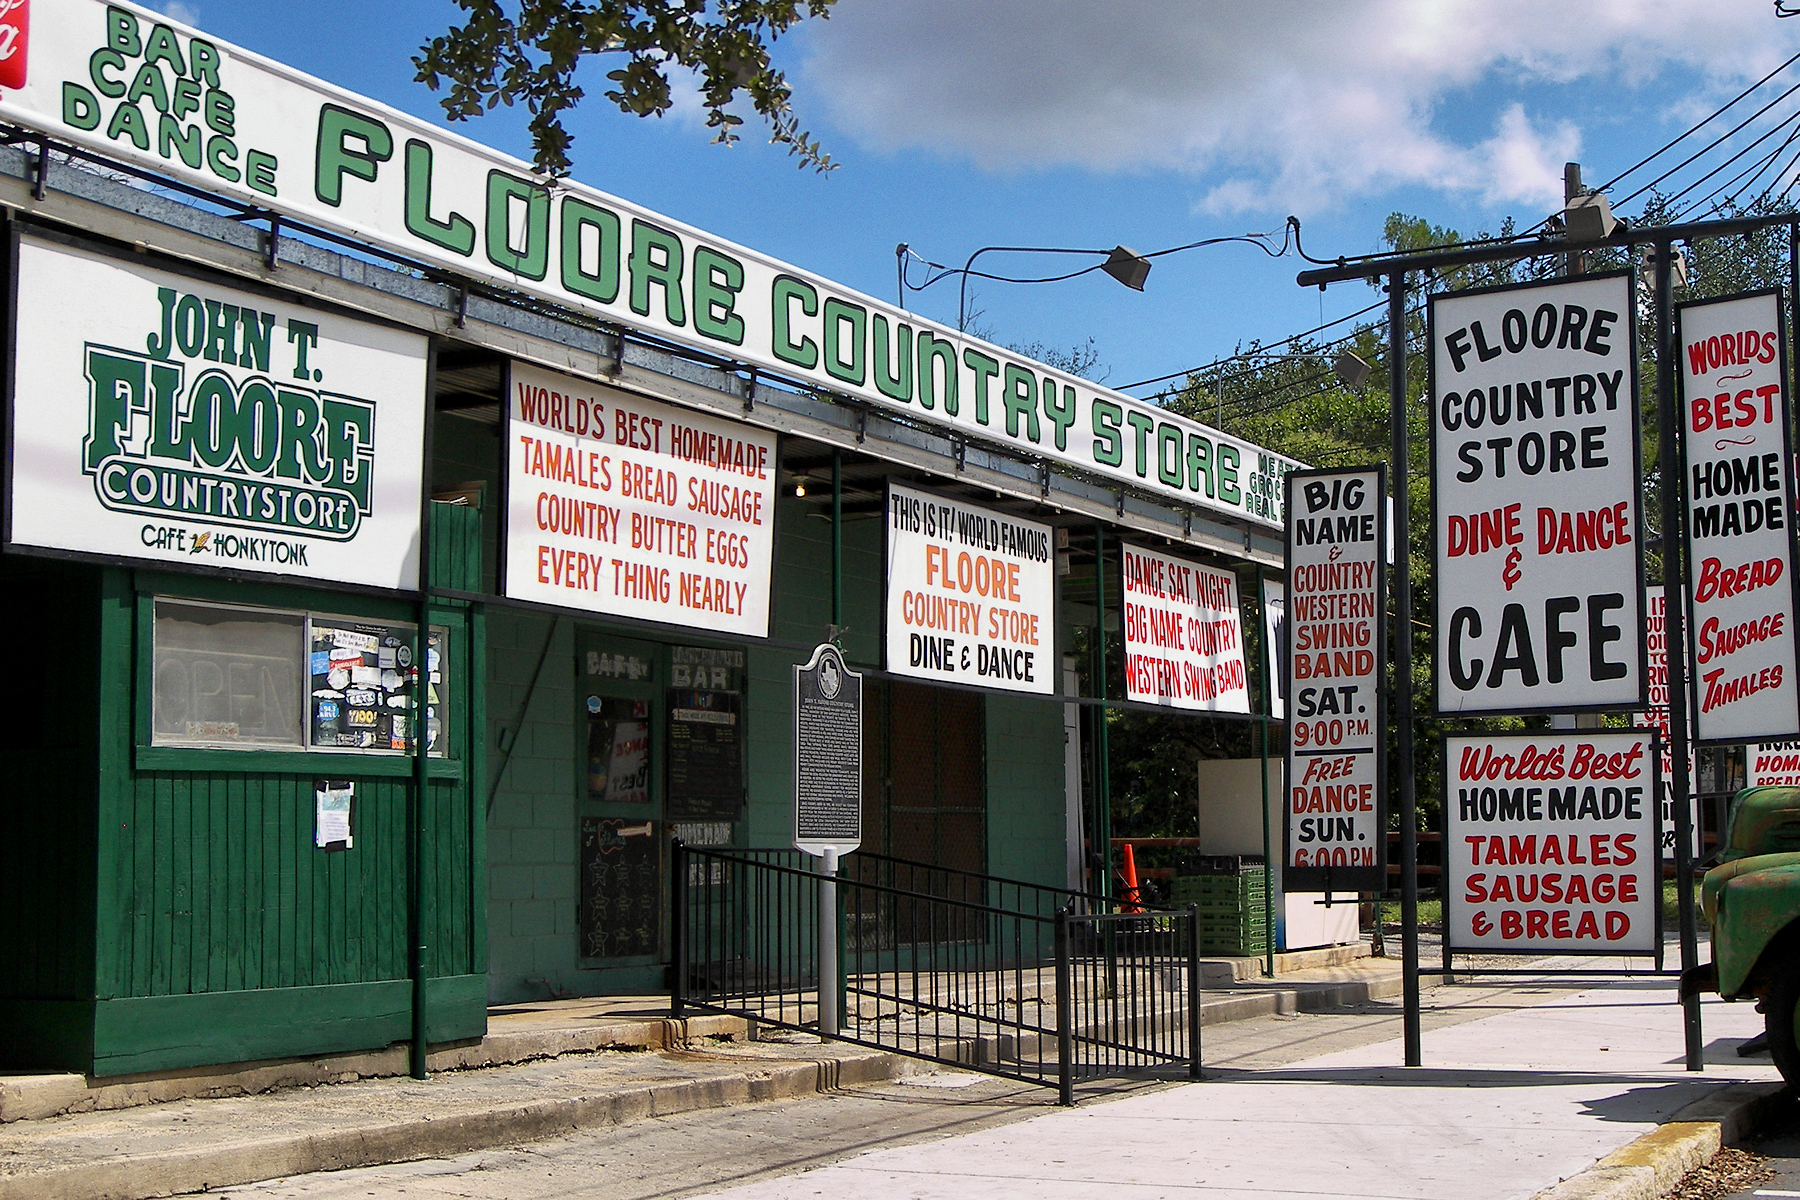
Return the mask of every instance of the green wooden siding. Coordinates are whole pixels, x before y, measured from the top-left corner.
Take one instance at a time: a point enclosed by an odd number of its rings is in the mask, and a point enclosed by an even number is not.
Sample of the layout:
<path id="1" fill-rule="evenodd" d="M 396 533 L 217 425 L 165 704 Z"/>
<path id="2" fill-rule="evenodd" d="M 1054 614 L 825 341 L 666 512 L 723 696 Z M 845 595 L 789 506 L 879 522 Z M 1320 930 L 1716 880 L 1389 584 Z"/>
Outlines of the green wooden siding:
<path id="1" fill-rule="evenodd" d="M 0 1062 L 112 1074 L 379 1047 L 410 1035 L 407 815 L 416 763 L 407 756 L 195 750 L 148 746 L 148 670 L 153 597 L 163 595 L 411 622 L 418 612 L 410 602 L 269 585 L 7 558 L 4 562 L 8 614 L 64 649 L 35 668 L 54 719 L 39 722 L 24 741 L 26 789 L 8 789 L 5 811 L 19 835 L 0 842 L 0 895 L 9 905 L 0 938 Z M 483 686 L 472 665 L 485 662 L 484 616 L 464 603 L 434 604 L 430 623 L 448 630 L 447 759 L 433 761 L 423 804 L 425 937 L 432 1037 L 478 1037 L 485 1029 L 484 823 L 471 779 L 483 775 Z M 480 512 L 472 508 L 433 506 L 432 572 L 446 587 L 473 590 L 480 585 Z M 353 779 L 356 787 L 355 847 L 331 854 L 314 847 L 314 783 L 320 777 Z"/>

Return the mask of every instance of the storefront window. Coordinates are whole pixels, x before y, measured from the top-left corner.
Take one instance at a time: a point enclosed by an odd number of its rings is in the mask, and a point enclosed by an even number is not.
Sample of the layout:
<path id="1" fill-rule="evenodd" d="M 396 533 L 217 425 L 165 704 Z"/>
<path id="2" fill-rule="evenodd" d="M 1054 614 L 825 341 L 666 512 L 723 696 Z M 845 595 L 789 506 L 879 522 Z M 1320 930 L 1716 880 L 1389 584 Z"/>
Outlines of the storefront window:
<path id="1" fill-rule="evenodd" d="M 413 670 L 415 626 L 293 612 L 232 607 L 159 599 L 155 601 L 152 724 L 154 745 L 335 751 L 398 754 L 412 751 L 419 674 Z M 443 714 L 448 695 L 444 628 L 433 628 L 428 638 L 425 705 L 428 753 L 442 757 L 447 751 Z"/>
<path id="2" fill-rule="evenodd" d="M 306 619 L 300 614 L 161 601 L 156 602 L 154 626 L 152 729 L 155 744 L 204 747 L 302 749 L 304 694 L 301 668 Z"/>
<path id="3" fill-rule="evenodd" d="M 587 755 L 588 797 L 591 801 L 610 803 L 650 803 L 650 728 L 649 705 L 646 701 L 612 697 L 589 697 Z"/>
<path id="4" fill-rule="evenodd" d="M 316 616 L 309 623 L 311 698 L 311 745 L 316 749 L 409 750 L 415 706 L 414 626 L 402 624 L 382 624 Z M 441 708 L 444 687 L 442 665 L 443 630 L 433 628 L 428 643 L 427 746 L 431 755 L 443 754 Z"/>

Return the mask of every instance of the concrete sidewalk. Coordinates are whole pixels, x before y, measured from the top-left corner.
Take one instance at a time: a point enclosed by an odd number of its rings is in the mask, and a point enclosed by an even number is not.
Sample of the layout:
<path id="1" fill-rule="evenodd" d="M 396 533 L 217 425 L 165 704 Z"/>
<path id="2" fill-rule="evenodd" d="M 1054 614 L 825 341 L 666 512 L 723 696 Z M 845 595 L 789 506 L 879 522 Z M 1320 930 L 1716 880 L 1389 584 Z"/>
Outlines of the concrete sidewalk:
<path id="1" fill-rule="evenodd" d="M 1761 1028 L 1752 1005 L 1706 1004 L 1707 1070 L 1698 1076 L 1682 1070 L 1682 1022 L 1670 980 L 1620 981 L 1535 1007 L 1430 1032 L 1424 1041 L 1425 1068 L 1400 1068 L 1401 1046 L 1393 1041 L 1320 1057 L 1281 1070 L 1216 1074 L 1213 1080 L 1052 1113 L 998 1128 L 921 1145 L 874 1152 L 820 1169 L 715 1194 L 730 1200 L 782 1200 L 851 1194 L 862 1200 L 973 1200 L 977 1198 L 1206 1197 L 1507 1200 L 1535 1195 L 1587 1170 L 1648 1134 L 1652 1169 L 1627 1176 L 1623 1158 L 1557 1194 L 1649 1196 L 1706 1143 L 1704 1136 L 1658 1155 L 1653 1144 L 1673 1136 L 1658 1126 L 1699 1105 L 1722 1111 L 1774 1088 L 1731 1088 L 1779 1081 L 1766 1059 L 1739 1060 L 1734 1046 Z"/>
<path id="2" fill-rule="evenodd" d="M 100 1197 L 133 1200 L 293 1175 L 447 1156 L 705 1109 L 828 1093 L 842 1087 L 901 1078 L 928 1067 L 899 1054 L 765 1031 L 766 1041 L 746 1041 L 747 1022 L 730 1017 L 656 1018 L 653 997 L 629 1001 L 570 1001 L 518 1006 L 497 1013 L 486 1041 L 434 1051 L 432 1079 L 355 1077 L 401 1070 L 405 1060 L 365 1062 L 275 1064 L 246 1073 L 158 1078 L 91 1086 L 76 1075 L 0 1079 L 0 1100 L 10 1092 L 14 1112 L 37 1117 L 0 1125 L 0 1200 Z M 1244 982 L 1202 995 L 1206 1024 L 1358 1004 L 1399 994 L 1398 963 L 1346 955 L 1288 978 Z"/>

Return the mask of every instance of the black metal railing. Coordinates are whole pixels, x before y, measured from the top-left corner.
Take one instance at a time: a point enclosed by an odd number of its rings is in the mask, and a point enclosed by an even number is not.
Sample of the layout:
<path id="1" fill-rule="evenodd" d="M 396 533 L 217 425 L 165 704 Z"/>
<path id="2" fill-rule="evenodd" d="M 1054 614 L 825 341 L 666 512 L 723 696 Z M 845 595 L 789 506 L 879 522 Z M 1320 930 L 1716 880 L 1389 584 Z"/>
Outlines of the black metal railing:
<path id="1" fill-rule="evenodd" d="M 1067 1104 L 1078 1081 L 1180 1065 L 1197 1079 L 1199 1071 L 1198 923 L 1194 909 L 1123 912 L 1102 897 L 860 852 L 845 859 L 833 884 L 839 970 L 826 984 L 839 1039 L 1057 1088 Z M 824 876 L 798 851 L 696 849 L 674 843 L 673 1007 L 731 1013 L 768 1025 L 800 1031 L 820 1028 L 818 937 Z"/>

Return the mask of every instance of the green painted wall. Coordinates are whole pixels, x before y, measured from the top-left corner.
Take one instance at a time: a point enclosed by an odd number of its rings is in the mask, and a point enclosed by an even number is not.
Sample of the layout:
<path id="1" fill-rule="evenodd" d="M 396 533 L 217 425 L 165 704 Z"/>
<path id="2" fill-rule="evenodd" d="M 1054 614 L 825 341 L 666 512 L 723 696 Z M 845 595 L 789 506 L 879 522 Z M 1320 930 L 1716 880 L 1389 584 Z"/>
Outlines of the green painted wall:
<path id="1" fill-rule="evenodd" d="M 605 632 L 603 623 L 565 618 L 555 623 L 546 615 L 496 609 L 489 617 L 488 709 L 490 768 L 498 776 L 488 811 L 490 996 L 497 1004 L 542 999 L 553 994 L 625 994 L 658 992 L 667 985 L 661 968 L 595 969 L 578 959 L 576 919 L 578 761 L 578 628 Z M 1056 703 L 997 694 L 986 697 L 989 869 L 996 874 L 1060 886 L 1063 873 L 1063 734 L 1061 706 Z M 746 818 L 738 828 L 738 844 L 757 847 L 789 846 L 792 816 L 791 667 L 807 657 L 801 652 L 752 645 L 747 652 L 746 715 Z M 824 639 L 831 621 L 831 534 L 829 493 L 798 499 L 785 489 L 777 495 L 771 637 L 808 646 Z M 843 523 L 843 643 L 853 667 L 880 666 L 883 529 L 877 514 L 852 514 Z M 522 709 L 548 636 L 550 646 L 528 709 Z M 645 637 L 640 631 L 614 627 L 617 637 Z"/>
<path id="2" fill-rule="evenodd" d="M 166 595 L 403 621 L 417 617 L 411 604 L 267 584 L 44 563 L 7 557 L 2 564 L 9 605 L 56 597 L 34 625 L 69 637 L 67 653 L 46 656 L 48 696 L 65 701 L 32 736 L 42 752 L 31 791 L 7 790 L 6 816 L 41 836 L 7 839 L 0 880 L 41 894 L 9 896 L 0 974 L 0 1055 L 9 1066 L 58 1067 L 108 1075 L 383 1046 L 410 1033 L 406 821 L 413 762 L 404 757 L 177 749 L 149 745 L 149 666 L 152 598 Z M 470 664 L 486 659 L 481 615 L 462 605 L 435 609 L 432 623 L 449 629 L 448 760 L 435 763 L 423 807 L 426 964 L 438 1010 L 429 1028 L 439 1040 L 479 1036 L 485 1029 L 485 883 L 477 868 L 485 857 L 485 829 L 468 779 L 482 772 L 481 689 L 468 687 Z M 354 779 L 357 787 L 356 845 L 341 854 L 315 849 L 313 782 L 319 776 Z M 468 588 L 479 518 L 473 510 L 434 510 L 434 568 Z"/>
<path id="3" fill-rule="evenodd" d="M 1038 699 L 991 693 L 986 699 L 989 872 L 994 875 L 1057 887 L 1065 886 L 1064 803 L 1064 731 L 1061 706 Z"/>
<path id="4" fill-rule="evenodd" d="M 574 623 L 569 620 L 498 608 L 489 616 L 488 714 L 491 779 L 484 800 L 488 830 L 488 908 L 486 916 L 490 950 L 489 998 L 498 1003 L 545 998 L 553 991 L 585 992 L 576 967 L 576 827 L 577 751 L 575 737 Z M 543 668 L 534 693 L 530 688 L 541 658 Z"/>

